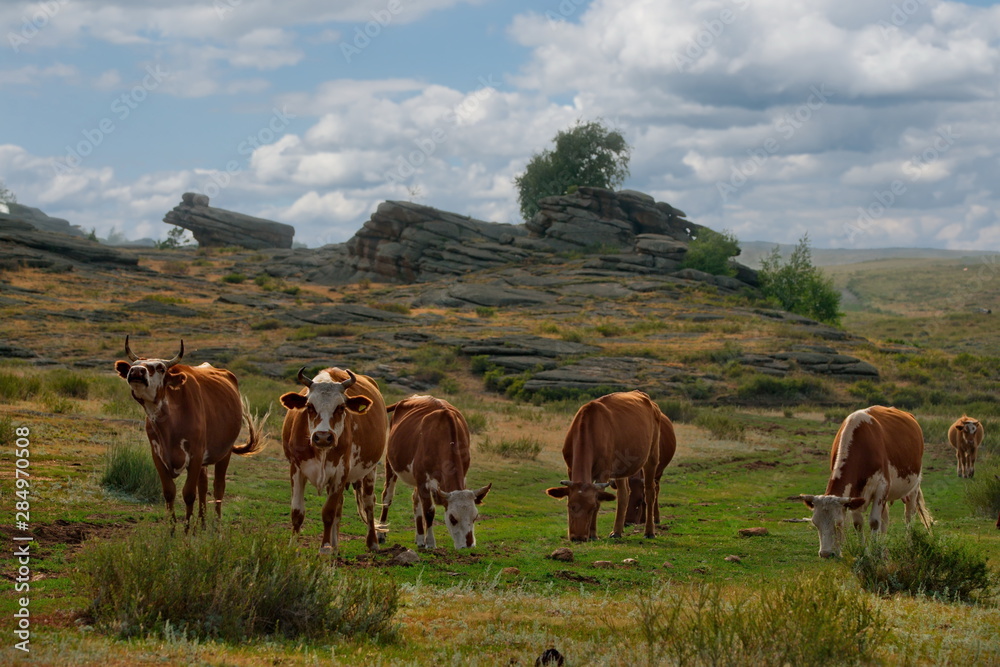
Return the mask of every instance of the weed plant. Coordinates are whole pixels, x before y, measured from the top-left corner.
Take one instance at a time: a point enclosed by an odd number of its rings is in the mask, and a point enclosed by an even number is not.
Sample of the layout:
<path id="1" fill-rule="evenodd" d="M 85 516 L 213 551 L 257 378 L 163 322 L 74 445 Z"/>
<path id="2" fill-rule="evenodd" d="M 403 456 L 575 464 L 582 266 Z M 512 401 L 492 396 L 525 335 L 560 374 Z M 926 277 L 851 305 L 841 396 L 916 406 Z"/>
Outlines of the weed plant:
<path id="1" fill-rule="evenodd" d="M 1000 462 L 995 458 L 977 462 L 975 477 L 965 486 L 965 497 L 968 504 L 975 513 L 995 517 L 1000 511 Z"/>
<path id="2" fill-rule="evenodd" d="M 504 439 L 494 442 L 487 436 L 479 445 L 480 451 L 507 459 L 524 460 L 535 460 L 542 449 L 542 443 L 534 438 L 524 437 L 513 439 Z"/>
<path id="3" fill-rule="evenodd" d="M 153 503 L 162 497 L 161 484 L 148 447 L 131 440 L 119 439 L 110 445 L 106 454 L 105 471 L 100 482 L 101 486 L 110 492 L 128 497 L 144 503 Z"/>

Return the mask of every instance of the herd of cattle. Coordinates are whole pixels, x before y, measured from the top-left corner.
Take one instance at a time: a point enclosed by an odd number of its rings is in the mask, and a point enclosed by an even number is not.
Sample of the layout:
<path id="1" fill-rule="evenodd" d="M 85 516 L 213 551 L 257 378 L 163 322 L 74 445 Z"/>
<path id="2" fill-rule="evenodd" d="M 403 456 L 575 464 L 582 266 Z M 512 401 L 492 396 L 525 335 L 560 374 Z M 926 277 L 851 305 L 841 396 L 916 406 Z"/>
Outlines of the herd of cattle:
<path id="1" fill-rule="evenodd" d="M 304 519 L 304 494 L 307 481 L 327 496 L 322 509 L 323 531 L 320 553 L 336 554 L 345 489 L 352 486 L 359 514 L 367 528 L 366 545 L 377 551 L 398 478 L 411 487 L 417 546 L 436 548 L 432 529 L 437 506 L 441 506 L 455 549 L 475 546 L 474 523 L 491 484 L 473 491 L 464 487 L 470 462 L 470 430 L 461 412 L 444 400 L 428 396 L 412 396 L 387 407 L 374 379 L 337 368 L 326 368 L 310 379 L 301 369 L 297 377 L 303 388 L 279 397 L 286 411 L 282 429 L 283 451 L 290 466 L 292 530 L 298 534 Z M 205 363 L 195 367 L 180 364 L 185 346 L 170 360 L 142 358 L 133 353 L 126 336 L 126 360 L 114 366 L 146 413 L 145 426 L 169 514 L 174 518 L 175 478 L 188 470 L 182 493 L 189 523 L 197 495 L 200 519 L 204 521 L 207 498 L 207 466 L 214 465 L 214 503 L 220 517 L 230 454 L 245 456 L 261 451 L 263 417 L 254 419 L 240 395 L 236 375 Z M 618 499 L 612 537 L 620 537 L 626 523 L 643 523 L 645 536 L 653 538 L 659 518 L 658 497 L 661 476 L 677 448 L 673 425 L 645 392 L 610 393 L 579 408 L 565 437 L 563 454 L 570 478 L 545 491 L 550 497 L 567 500 L 569 538 L 574 541 L 596 540 L 599 503 Z M 898 409 L 875 406 L 849 414 L 838 430 L 831 451 L 831 472 L 824 495 L 802 495 L 820 536 L 820 556 L 838 556 L 848 510 L 857 530 L 863 529 L 863 510 L 868 507 L 871 531 L 887 531 L 889 503 L 902 499 L 907 523 L 916 514 L 927 527 L 932 523 L 920 489 L 923 433 L 913 416 Z M 977 450 L 984 436 L 982 423 L 963 415 L 949 430 L 949 441 L 956 450 L 959 476 L 973 477 Z M 386 476 L 380 520 L 375 518 L 375 472 L 384 456 Z M 244 422 L 248 430 L 247 443 L 235 445 Z"/>

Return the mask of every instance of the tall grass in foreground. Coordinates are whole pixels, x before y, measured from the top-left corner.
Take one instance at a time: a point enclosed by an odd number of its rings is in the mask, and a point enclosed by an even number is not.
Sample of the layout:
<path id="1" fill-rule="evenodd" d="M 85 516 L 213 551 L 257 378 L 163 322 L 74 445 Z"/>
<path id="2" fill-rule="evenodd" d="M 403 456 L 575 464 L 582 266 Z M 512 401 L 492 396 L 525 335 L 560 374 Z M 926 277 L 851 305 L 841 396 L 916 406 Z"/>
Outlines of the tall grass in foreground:
<path id="1" fill-rule="evenodd" d="M 255 637 L 273 636 L 286 638 L 321 639 L 358 635 L 385 640 L 395 640 L 398 630 L 393 621 L 399 604 L 398 587 L 389 577 L 348 575 L 311 553 L 300 553 L 285 537 L 266 533 L 263 525 L 221 526 L 188 535 L 171 535 L 168 524 L 142 527 L 129 535 L 88 545 L 80 560 L 92 601 L 88 610 L 97 628 L 122 638 L 149 636 L 180 636 L 236 642 Z"/>
<path id="2" fill-rule="evenodd" d="M 901 593 L 926 596 L 946 601 L 985 602 L 996 596 L 1000 578 L 989 570 L 986 557 L 970 545 L 938 533 L 929 533 L 921 527 L 912 525 L 904 531 L 893 532 L 886 536 L 873 536 L 862 545 L 854 534 L 846 542 L 844 552 L 853 571 L 863 588 L 877 594 L 886 595 Z"/>
<path id="3" fill-rule="evenodd" d="M 111 492 L 131 497 L 141 502 L 150 503 L 157 501 L 162 495 L 162 489 L 158 474 L 151 458 L 149 447 L 130 440 L 121 439 L 112 443 L 107 450 L 105 470 L 100 482 L 101 486 Z"/>
<path id="4" fill-rule="evenodd" d="M 966 501 L 975 513 L 995 517 L 1000 511 L 1000 462 L 995 457 L 991 460 L 977 462 L 975 477 L 966 484 L 965 491 Z"/>
<path id="5" fill-rule="evenodd" d="M 635 598 L 636 636 L 625 636 L 618 630 L 619 640 L 631 644 L 636 653 L 644 652 L 647 665 L 672 664 L 680 665 L 743 666 L 781 665 L 810 666 L 865 664 L 874 661 L 876 653 L 888 639 L 888 624 L 872 598 L 862 591 L 844 587 L 826 573 L 768 585 L 736 600 L 727 599 L 722 588 L 714 584 L 700 584 L 676 588 L 666 587 L 655 593 L 644 593 Z"/>
<path id="6" fill-rule="evenodd" d="M 487 435 L 478 446 L 479 450 L 485 453 L 499 456 L 506 459 L 529 460 L 535 460 L 542 449 L 542 443 L 535 438 L 527 437 L 522 437 L 514 439 L 501 439 L 495 442 Z"/>

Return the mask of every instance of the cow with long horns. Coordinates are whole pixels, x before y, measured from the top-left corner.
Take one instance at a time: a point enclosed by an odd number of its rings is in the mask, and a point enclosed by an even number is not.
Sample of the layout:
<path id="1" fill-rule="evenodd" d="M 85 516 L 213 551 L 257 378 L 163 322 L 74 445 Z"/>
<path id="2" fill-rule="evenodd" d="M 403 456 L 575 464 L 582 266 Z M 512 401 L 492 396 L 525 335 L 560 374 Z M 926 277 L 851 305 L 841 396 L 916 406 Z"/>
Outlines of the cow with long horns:
<path id="1" fill-rule="evenodd" d="M 127 381 L 133 398 L 142 406 L 146 414 L 145 427 L 151 447 L 153 460 L 160 479 L 167 510 L 174 520 L 175 479 L 187 469 L 188 474 L 181 493 L 186 506 L 185 522 L 190 522 L 196 494 L 199 502 L 199 518 L 204 522 L 208 480 L 206 467 L 214 465 L 213 493 L 217 517 L 221 517 L 221 507 L 226 485 L 226 473 L 232 452 L 244 457 L 263 450 L 262 424 L 268 415 L 254 420 L 240 394 L 237 378 L 228 370 L 214 368 L 208 362 L 195 367 L 179 364 L 184 354 L 183 339 L 178 354 L 169 360 L 143 358 L 133 352 L 126 335 L 125 350 L 128 361 L 118 360 L 115 365 L 116 372 Z M 248 441 L 242 445 L 235 446 L 243 421 L 248 426 Z"/>
<path id="2" fill-rule="evenodd" d="M 298 534 L 304 519 L 304 491 L 307 480 L 321 492 L 326 492 L 327 498 L 322 510 L 323 534 L 320 554 L 337 554 L 344 493 L 348 485 L 353 485 L 359 514 L 367 526 L 366 545 L 371 550 L 378 550 L 374 511 L 376 465 L 385 453 L 388 422 L 384 401 L 375 381 L 369 377 L 337 368 L 326 368 L 310 380 L 302 368 L 297 379 L 305 387 L 300 391 L 283 394 L 279 400 L 287 410 L 282 429 L 283 450 L 290 465 L 290 478 L 292 490 L 291 513 L 293 533 Z"/>
<path id="3" fill-rule="evenodd" d="M 561 481 L 561 486 L 547 489 L 545 493 L 554 498 L 568 498 L 568 535 L 572 541 L 597 540 L 597 518 L 600 502 L 614 500 L 615 496 L 605 490 L 614 478 L 618 488 L 618 500 L 615 522 L 611 537 L 621 537 L 629 495 L 628 478 L 639 471 L 643 471 L 645 497 L 652 500 L 645 507 L 645 537 L 655 536 L 654 516 L 657 494 L 655 474 L 659 458 L 660 421 L 661 411 L 645 392 L 631 391 L 610 394 L 584 404 L 575 415 L 565 439 L 563 453 L 570 479 Z"/>

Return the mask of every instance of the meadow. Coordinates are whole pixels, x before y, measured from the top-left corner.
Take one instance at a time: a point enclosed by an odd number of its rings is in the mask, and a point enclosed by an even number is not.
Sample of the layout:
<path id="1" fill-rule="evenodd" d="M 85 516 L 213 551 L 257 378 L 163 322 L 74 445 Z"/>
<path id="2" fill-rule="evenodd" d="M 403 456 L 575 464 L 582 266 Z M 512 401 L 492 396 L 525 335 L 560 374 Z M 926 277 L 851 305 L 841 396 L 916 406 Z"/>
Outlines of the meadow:
<path id="1" fill-rule="evenodd" d="M 246 253 L 161 253 L 143 256 L 143 274 L 49 274 L 29 269 L 3 274 L 0 338 L 39 356 L 0 361 L 0 497 L 7 545 L 15 534 L 15 428 L 30 428 L 31 655 L 0 645 L 2 661 L 60 665 L 91 664 L 532 664 L 545 649 L 555 646 L 571 664 L 987 664 L 1000 662 L 1000 618 L 995 587 L 965 601 L 927 590 L 912 594 L 866 591 L 851 570 L 853 559 L 822 560 L 799 493 L 822 493 L 828 473 L 830 444 L 842 417 L 881 398 L 910 410 L 920 419 L 926 438 L 923 487 L 937 537 L 988 560 L 994 578 L 1000 561 L 1000 534 L 989 515 L 972 510 L 966 495 L 996 468 L 1000 423 L 994 336 L 968 303 L 992 299 L 994 284 L 985 278 L 960 304 L 949 304 L 946 294 L 918 293 L 920 309 L 887 306 L 915 297 L 894 292 L 898 283 L 916 284 L 913 262 L 893 267 L 840 266 L 863 301 L 846 313 L 844 329 L 865 339 L 851 344 L 851 353 L 875 364 L 883 374 L 877 382 L 818 378 L 794 370 L 770 396 L 749 395 L 745 387 L 770 387 L 736 361 L 740 354 L 817 341 L 788 324 L 748 314 L 757 306 L 750 297 L 688 287 L 611 302 L 590 298 L 563 309 L 466 310 L 415 306 L 419 286 L 359 285 L 331 288 L 265 280 L 227 281 Z M 161 624 L 149 635 L 124 636 L 94 622 L 90 570 L 104 544 L 130 545 L 132 538 L 193 547 L 220 534 L 232 537 L 231 558 L 267 539 L 286 544 L 290 536 L 288 467 L 281 453 L 279 395 L 294 388 L 297 366 L 322 360 L 385 376 L 419 381 L 463 410 L 474 430 L 470 488 L 493 483 L 476 527 L 477 548 L 422 551 L 415 566 L 391 565 L 392 556 L 414 545 L 412 516 L 403 486 L 390 512 L 388 540 L 377 555 L 365 552 L 363 527 L 347 497 L 338 558 L 319 557 L 321 497 L 307 491 L 304 532 L 281 557 L 319 564 L 334 577 L 398 594 L 388 631 L 320 636 L 265 636 L 242 642 L 200 637 L 189 628 Z M 675 422 L 679 449 L 660 486 L 661 523 L 653 540 L 633 526 L 621 540 L 608 540 L 614 504 L 602 506 L 597 543 L 570 544 L 566 535 L 566 506 L 543 493 L 566 475 L 560 451 L 565 430 L 585 395 L 528 401 L 488 389 L 489 373 L 448 344 L 428 344 L 411 332 L 445 338 L 528 333 L 600 346 L 605 354 L 663 359 L 706 377 L 654 396 Z M 231 463 L 221 527 L 209 516 L 207 528 L 169 536 L 162 506 L 102 487 L 111 451 L 135 450 L 149 455 L 139 409 L 112 368 L 128 332 L 140 354 L 171 356 L 183 336 L 195 364 L 207 360 L 235 371 L 254 410 L 274 409 L 266 427 L 271 443 L 261 455 Z M 945 429 L 965 408 L 983 421 L 987 433 L 976 481 L 959 480 Z M 379 307 L 413 319 L 410 324 L 305 324 L 284 317 L 291 310 L 347 302 Z M 0 629 L 11 638 L 20 595 L 14 591 L 16 563 L 3 560 Z M 926 260 L 926 291 L 954 268 L 948 261 Z M 233 292 L 275 305 L 267 309 L 217 301 Z M 414 392 L 410 386 L 381 380 L 387 403 Z M 899 504 L 891 510 L 890 537 L 906 538 Z M 704 322 L 676 316 L 728 310 L 733 316 Z M 547 558 L 560 546 L 573 549 L 573 563 Z M 740 537 L 741 528 L 766 527 L 766 536 Z M 918 335 L 930 321 L 960 322 Z M 831 634 L 822 629 L 842 623 L 854 631 Z M 815 392 L 783 393 L 794 382 Z"/>

